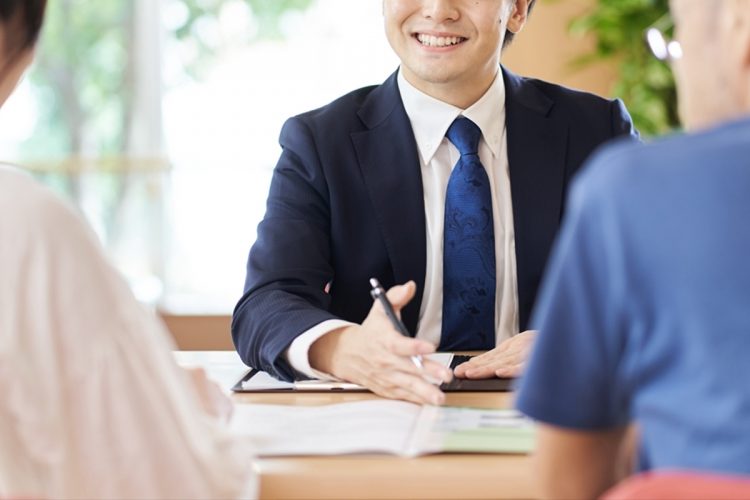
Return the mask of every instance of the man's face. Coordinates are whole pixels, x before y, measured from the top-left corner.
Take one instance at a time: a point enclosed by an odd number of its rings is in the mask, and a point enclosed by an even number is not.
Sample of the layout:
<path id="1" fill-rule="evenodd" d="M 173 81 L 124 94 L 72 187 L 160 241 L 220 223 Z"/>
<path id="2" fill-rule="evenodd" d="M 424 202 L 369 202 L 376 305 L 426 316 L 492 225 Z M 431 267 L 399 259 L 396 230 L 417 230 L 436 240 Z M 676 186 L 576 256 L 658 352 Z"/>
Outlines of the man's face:
<path id="1" fill-rule="evenodd" d="M 384 0 L 383 9 L 386 32 L 389 42 L 401 61 L 401 69 L 405 78 L 413 85 L 425 93 L 460 106 L 461 96 L 486 90 L 494 79 L 498 71 L 502 44 L 507 26 L 513 31 L 519 31 L 523 24 L 516 19 L 508 22 L 514 12 L 515 0 Z M 525 21 L 525 0 L 519 3 L 523 4 Z"/>
<path id="2" fill-rule="evenodd" d="M 671 0 L 671 9 L 676 25 L 676 37 L 681 44 L 684 56 L 674 64 L 679 94 L 680 113 L 686 129 L 698 129 L 711 126 L 741 114 L 748 103 L 741 102 L 747 97 L 742 95 L 741 83 L 744 67 L 736 48 L 741 44 L 741 29 L 733 21 L 737 19 L 733 9 L 738 6 L 750 8 L 750 0 Z"/>

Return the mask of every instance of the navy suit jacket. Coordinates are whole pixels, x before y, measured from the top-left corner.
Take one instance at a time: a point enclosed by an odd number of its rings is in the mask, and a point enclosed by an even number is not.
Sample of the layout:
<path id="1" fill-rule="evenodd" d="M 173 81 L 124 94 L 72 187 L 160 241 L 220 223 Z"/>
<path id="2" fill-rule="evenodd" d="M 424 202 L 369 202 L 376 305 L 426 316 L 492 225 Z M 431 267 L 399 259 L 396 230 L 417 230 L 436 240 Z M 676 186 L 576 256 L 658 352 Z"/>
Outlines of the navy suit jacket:
<path id="1" fill-rule="evenodd" d="M 401 312 L 404 323 L 411 332 L 416 331 L 426 273 L 426 238 L 423 188 L 416 142 L 402 102 L 395 73 L 381 85 L 356 90 L 319 109 L 288 119 L 280 134 L 282 153 L 273 175 L 265 215 L 248 258 L 245 292 L 234 310 L 231 334 L 243 362 L 287 380 L 299 376 L 284 359 L 283 352 L 297 336 L 323 321 L 340 318 L 361 324 L 372 306 L 368 278 L 377 277 L 386 288 L 414 279 L 417 285 L 416 298 Z M 638 135 L 623 104 L 541 81 L 522 78 L 502 68 L 506 91 L 506 118 L 509 170 L 513 206 L 521 331 L 526 329 L 545 264 L 562 216 L 566 190 L 573 175 L 596 147 L 619 135 Z"/>

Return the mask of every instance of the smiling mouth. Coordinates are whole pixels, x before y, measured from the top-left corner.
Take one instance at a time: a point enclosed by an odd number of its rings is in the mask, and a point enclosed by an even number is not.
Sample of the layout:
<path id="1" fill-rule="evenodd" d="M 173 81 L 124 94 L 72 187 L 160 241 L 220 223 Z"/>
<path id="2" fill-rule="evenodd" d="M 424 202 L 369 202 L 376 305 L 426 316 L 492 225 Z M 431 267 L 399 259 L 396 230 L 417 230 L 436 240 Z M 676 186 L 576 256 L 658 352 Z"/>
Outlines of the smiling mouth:
<path id="1" fill-rule="evenodd" d="M 418 33 L 413 36 L 418 40 L 420 44 L 426 47 L 448 47 L 457 45 L 462 43 L 467 39 L 459 36 L 436 36 Z"/>

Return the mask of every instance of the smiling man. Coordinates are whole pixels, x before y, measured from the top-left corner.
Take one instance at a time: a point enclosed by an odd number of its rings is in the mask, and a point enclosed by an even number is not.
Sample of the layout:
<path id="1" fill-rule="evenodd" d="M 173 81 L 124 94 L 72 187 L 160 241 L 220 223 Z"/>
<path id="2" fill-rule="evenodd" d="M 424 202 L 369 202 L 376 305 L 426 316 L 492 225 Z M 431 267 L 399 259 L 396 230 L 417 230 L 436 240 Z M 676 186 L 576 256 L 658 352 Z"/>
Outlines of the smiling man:
<path id="1" fill-rule="evenodd" d="M 383 396 L 440 405 L 445 396 L 425 378 L 448 380 L 453 374 L 446 368 L 426 360 L 422 372 L 409 357 L 439 350 L 488 350 L 486 354 L 456 368 L 456 376 L 476 378 L 519 374 L 535 334 L 525 331 L 547 256 L 558 227 L 568 182 L 594 148 L 616 136 L 637 134 L 622 103 L 520 77 L 500 66 L 502 48 L 523 28 L 535 0 L 383 0 L 386 37 L 402 64 L 383 84 L 356 90 L 317 110 L 289 119 L 279 137 L 283 150 L 273 176 L 266 213 L 248 261 L 245 291 L 235 310 L 232 331 L 237 350 L 245 362 L 281 378 L 330 377 L 356 382 Z M 368 281 L 373 276 L 390 288 L 388 296 L 414 338 L 401 337 L 378 304 L 373 306 Z"/>

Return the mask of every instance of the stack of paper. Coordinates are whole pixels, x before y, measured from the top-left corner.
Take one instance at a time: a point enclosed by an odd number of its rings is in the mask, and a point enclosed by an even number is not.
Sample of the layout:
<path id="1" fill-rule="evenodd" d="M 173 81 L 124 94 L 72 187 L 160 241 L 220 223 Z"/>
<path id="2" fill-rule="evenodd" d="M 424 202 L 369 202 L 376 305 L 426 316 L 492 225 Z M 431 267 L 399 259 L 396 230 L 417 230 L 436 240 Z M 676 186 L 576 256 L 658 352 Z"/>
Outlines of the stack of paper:
<path id="1" fill-rule="evenodd" d="M 530 452 L 533 444 L 533 427 L 531 422 L 514 410 L 482 409 L 451 407 L 423 406 L 399 401 L 377 400 L 308 407 L 277 405 L 238 404 L 232 420 L 233 431 L 253 439 L 256 454 L 268 456 L 289 455 L 327 455 L 357 453 L 385 453 L 408 457 L 441 452 L 520 453 Z"/>

